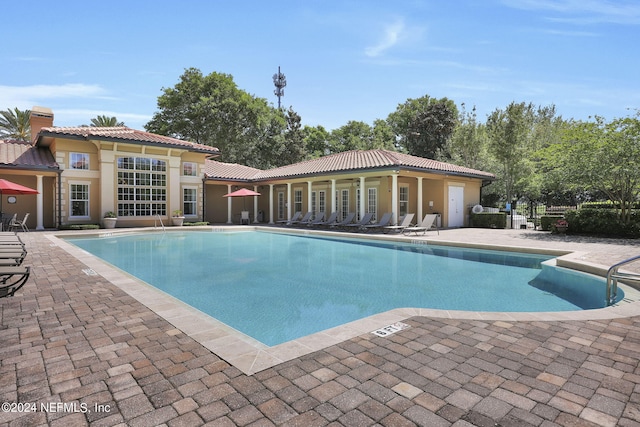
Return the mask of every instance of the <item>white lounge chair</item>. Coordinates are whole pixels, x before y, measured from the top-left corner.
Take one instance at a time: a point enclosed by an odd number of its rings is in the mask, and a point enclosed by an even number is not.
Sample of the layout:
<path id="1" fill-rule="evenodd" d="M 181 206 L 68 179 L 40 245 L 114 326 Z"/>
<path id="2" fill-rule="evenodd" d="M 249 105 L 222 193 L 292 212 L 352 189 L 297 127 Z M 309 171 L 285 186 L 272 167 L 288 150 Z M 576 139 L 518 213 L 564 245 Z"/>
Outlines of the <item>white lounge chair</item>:
<path id="1" fill-rule="evenodd" d="M 419 225 L 411 227 L 407 227 L 402 230 L 403 234 L 409 235 L 413 231 L 417 236 L 420 232 L 424 235 L 427 231 L 433 227 L 435 227 L 439 236 L 439 230 L 436 223 L 437 214 L 427 214 Z"/>
<path id="2" fill-rule="evenodd" d="M 402 219 L 401 223 L 397 225 L 393 225 L 387 226 L 384 227 L 384 232 L 401 232 L 408 227 L 411 226 L 413 219 L 415 215 L 414 213 L 407 213 Z"/>

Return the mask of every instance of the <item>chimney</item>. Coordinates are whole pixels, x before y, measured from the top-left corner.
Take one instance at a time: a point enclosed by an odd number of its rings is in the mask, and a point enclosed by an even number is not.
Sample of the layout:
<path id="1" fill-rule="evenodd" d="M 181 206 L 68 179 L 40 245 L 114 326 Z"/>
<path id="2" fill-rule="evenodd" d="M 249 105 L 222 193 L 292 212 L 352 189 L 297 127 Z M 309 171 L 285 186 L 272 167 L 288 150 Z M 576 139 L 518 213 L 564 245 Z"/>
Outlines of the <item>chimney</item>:
<path id="1" fill-rule="evenodd" d="M 53 127 L 53 120 L 54 116 L 52 110 L 46 107 L 34 106 L 31 110 L 30 118 L 31 138 L 32 144 L 36 140 L 39 133 L 42 128 L 49 127 Z"/>

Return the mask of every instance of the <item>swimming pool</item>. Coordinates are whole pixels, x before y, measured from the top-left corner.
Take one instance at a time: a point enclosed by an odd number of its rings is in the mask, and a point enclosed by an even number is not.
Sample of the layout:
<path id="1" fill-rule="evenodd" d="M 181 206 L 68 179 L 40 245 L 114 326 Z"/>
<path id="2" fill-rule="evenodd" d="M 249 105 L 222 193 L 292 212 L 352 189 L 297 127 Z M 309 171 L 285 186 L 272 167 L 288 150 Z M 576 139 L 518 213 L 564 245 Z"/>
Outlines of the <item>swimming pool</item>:
<path id="1" fill-rule="evenodd" d="M 374 314 L 400 307 L 426 307 L 439 309 L 481 311 L 562 311 L 604 307 L 604 283 L 602 279 L 545 265 L 551 257 L 500 251 L 488 251 L 396 242 L 293 235 L 258 231 L 213 233 L 191 232 L 148 233 L 100 238 L 73 238 L 70 242 L 265 344 L 271 346 Z"/>

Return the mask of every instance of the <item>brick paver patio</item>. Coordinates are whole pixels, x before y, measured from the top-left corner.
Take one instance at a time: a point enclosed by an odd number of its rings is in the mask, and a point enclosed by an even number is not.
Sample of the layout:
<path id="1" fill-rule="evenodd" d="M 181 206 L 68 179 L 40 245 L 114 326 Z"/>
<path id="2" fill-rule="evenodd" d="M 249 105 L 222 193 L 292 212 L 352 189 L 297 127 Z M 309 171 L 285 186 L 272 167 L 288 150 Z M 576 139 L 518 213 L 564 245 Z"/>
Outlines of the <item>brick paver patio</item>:
<path id="1" fill-rule="evenodd" d="M 47 240 L 44 232 L 23 234 L 29 253 L 25 263 L 34 269 L 28 284 L 15 297 L 0 299 L 0 401 L 14 403 L 0 411 L 0 424 L 12 426 L 125 426 L 260 426 L 283 425 L 310 427 L 327 425 L 400 427 L 405 426 L 640 426 L 640 310 L 637 317 L 587 321 L 492 321 L 415 317 L 405 320 L 411 327 L 382 339 L 370 333 L 247 376 L 199 344 L 104 278 L 83 273 L 84 264 Z M 640 253 L 640 242 L 542 238 L 543 234 L 492 231 L 497 243 L 583 250 L 588 261 L 605 263 Z M 489 238 L 481 230 L 443 231 L 437 239 L 482 241 Z"/>

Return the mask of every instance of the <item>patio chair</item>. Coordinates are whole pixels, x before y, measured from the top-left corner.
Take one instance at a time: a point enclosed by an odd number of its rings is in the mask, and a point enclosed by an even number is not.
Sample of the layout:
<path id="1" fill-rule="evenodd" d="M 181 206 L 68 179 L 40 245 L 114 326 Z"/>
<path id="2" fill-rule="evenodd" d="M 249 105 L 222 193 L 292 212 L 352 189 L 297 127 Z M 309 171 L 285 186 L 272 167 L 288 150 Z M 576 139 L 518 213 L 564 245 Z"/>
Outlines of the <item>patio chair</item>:
<path id="1" fill-rule="evenodd" d="M 321 224 L 324 222 L 324 212 L 319 212 L 313 220 L 314 221 L 310 221 L 306 224 L 310 227 L 312 227 L 316 225 Z"/>
<path id="2" fill-rule="evenodd" d="M 356 213 L 355 212 L 351 212 L 347 214 L 347 216 L 341 221 L 339 221 L 329 225 L 330 228 L 339 228 L 344 227 L 352 223 L 356 215 Z"/>
<path id="3" fill-rule="evenodd" d="M 6 297 L 13 296 L 17 290 L 19 290 L 28 280 L 30 273 L 30 267 L 18 266 L 0 266 L 0 297 Z"/>
<path id="4" fill-rule="evenodd" d="M 300 211 L 296 211 L 298 212 L 295 212 L 291 219 L 279 220 L 277 222 L 278 224 L 282 224 L 289 225 L 291 222 L 300 220 L 301 216 L 302 218 L 302 212 Z"/>
<path id="5" fill-rule="evenodd" d="M 286 225 L 290 226 L 292 225 L 307 224 L 310 220 L 313 214 L 314 213 L 310 211 L 306 213 L 305 213 L 304 217 L 301 218 L 303 219 L 289 221 Z"/>
<path id="6" fill-rule="evenodd" d="M 394 213 L 388 212 L 384 214 L 383 214 L 382 218 L 376 223 L 363 225 L 361 229 L 366 232 L 366 231 L 373 230 L 378 230 L 382 229 L 382 227 L 388 226 L 390 223 Z"/>
<path id="7" fill-rule="evenodd" d="M 415 215 L 414 213 L 407 213 L 402 219 L 399 225 L 393 225 L 385 226 L 384 228 L 384 232 L 401 232 L 408 227 L 411 226 L 413 219 Z"/>
<path id="8" fill-rule="evenodd" d="M 244 224 L 248 225 L 249 223 L 250 225 L 250 218 L 249 211 L 241 211 L 241 217 L 240 221 L 241 225 Z"/>
<path id="9" fill-rule="evenodd" d="M 366 213 L 360 221 L 356 223 L 347 224 L 343 227 L 346 229 L 358 231 L 362 229 L 366 225 L 370 223 L 373 217 L 374 213 Z"/>
<path id="10" fill-rule="evenodd" d="M 327 220 L 322 219 L 318 221 L 314 221 L 311 225 L 319 227 L 324 226 L 330 226 L 335 223 L 336 223 L 338 214 L 338 212 L 334 210 Z"/>
<path id="11" fill-rule="evenodd" d="M 9 230 L 13 231 L 18 228 L 21 228 L 23 232 L 28 232 L 29 230 L 26 224 L 28 218 L 30 214 L 31 213 L 26 213 L 23 219 L 21 220 L 17 220 L 17 214 L 14 214 L 14 216 L 11 221 L 9 225 Z"/>
<path id="12" fill-rule="evenodd" d="M 303 218 L 298 224 L 298 225 L 303 226 L 308 226 L 314 221 L 313 217 L 313 213 L 311 213 L 307 219 Z M 318 215 L 318 219 L 324 219 L 324 213 L 319 213 Z"/>
<path id="13" fill-rule="evenodd" d="M 414 232 L 416 236 L 421 231 L 423 236 L 427 231 L 433 227 L 435 227 L 439 236 L 439 230 L 436 223 L 437 214 L 427 214 L 424 218 L 420 225 L 415 226 L 411 227 L 407 227 L 402 230 L 403 234 L 409 235 L 412 232 Z"/>

